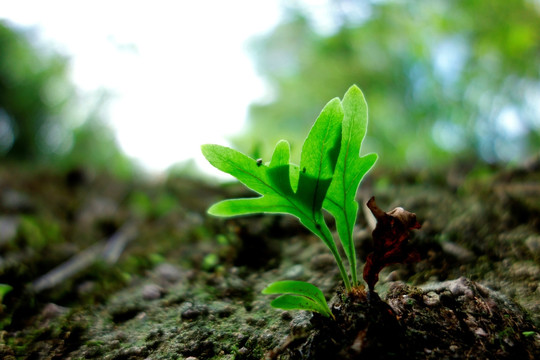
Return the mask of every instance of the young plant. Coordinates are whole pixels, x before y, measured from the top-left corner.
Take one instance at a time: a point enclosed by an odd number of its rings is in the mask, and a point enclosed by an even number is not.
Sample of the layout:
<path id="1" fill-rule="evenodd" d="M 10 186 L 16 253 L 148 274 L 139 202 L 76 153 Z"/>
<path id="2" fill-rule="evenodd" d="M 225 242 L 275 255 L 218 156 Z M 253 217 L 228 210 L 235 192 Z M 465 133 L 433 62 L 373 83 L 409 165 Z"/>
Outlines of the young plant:
<path id="1" fill-rule="evenodd" d="M 228 217 L 258 213 L 285 213 L 297 217 L 303 225 L 324 242 L 330 250 L 336 261 L 347 292 L 351 291 L 358 283 L 355 249 L 352 236 L 359 206 L 355 198 L 361 180 L 374 164 L 377 158 L 376 153 L 359 157 L 361 145 L 367 131 L 367 105 L 360 89 L 354 85 L 347 92 L 341 102 L 337 97 L 326 104 L 311 129 L 302 147 L 300 166 L 290 163 L 290 148 L 288 142 L 282 140 L 277 143 L 270 161 L 266 163 L 251 158 L 235 150 L 223 146 L 210 144 L 202 146 L 202 151 L 207 160 L 215 167 L 234 176 L 245 185 L 261 195 L 261 197 L 225 200 L 213 205 L 207 212 L 212 215 Z M 263 291 L 270 293 L 280 292 L 286 294 L 273 301 L 273 306 L 288 309 L 304 309 L 318 312 L 326 316 L 330 316 L 327 305 L 320 307 L 323 297 L 313 295 L 313 285 L 298 286 L 298 282 L 284 286 L 282 281 L 271 285 Z M 349 264 L 350 278 L 332 235 L 323 217 L 323 208 L 335 217 L 338 234 Z"/>

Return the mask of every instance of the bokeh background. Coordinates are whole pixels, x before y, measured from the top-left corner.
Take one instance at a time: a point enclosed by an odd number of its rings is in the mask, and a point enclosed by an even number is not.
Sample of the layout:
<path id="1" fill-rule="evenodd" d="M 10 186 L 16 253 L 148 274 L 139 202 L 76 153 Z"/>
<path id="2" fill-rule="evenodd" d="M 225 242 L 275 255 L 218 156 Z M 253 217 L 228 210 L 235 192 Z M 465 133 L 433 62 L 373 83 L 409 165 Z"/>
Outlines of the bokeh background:
<path id="1" fill-rule="evenodd" d="M 198 146 L 207 142 L 228 144 L 255 157 L 269 158 L 275 142 L 283 138 L 292 142 L 293 160 L 299 158 L 300 146 L 319 111 L 332 97 L 341 97 L 353 82 L 362 88 L 368 101 L 370 121 L 363 151 L 380 153 L 377 166 L 391 168 L 438 168 L 458 164 L 517 164 L 535 156 L 540 148 L 540 0 L 374 1 L 363 0 L 277 1 L 263 2 L 238 1 L 170 2 L 90 2 L 83 4 L 64 1 L 38 2 L 6 2 L 0 16 L 0 161 L 65 169 L 80 166 L 110 171 L 121 176 L 168 171 L 192 173 L 207 171 Z"/>

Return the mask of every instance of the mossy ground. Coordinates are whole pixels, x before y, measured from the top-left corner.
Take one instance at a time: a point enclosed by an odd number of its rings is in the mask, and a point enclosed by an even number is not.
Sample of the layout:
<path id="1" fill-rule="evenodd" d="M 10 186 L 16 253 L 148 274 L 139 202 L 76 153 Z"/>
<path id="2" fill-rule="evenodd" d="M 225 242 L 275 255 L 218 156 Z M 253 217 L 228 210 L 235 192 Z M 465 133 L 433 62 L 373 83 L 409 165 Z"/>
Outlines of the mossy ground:
<path id="1" fill-rule="evenodd" d="M 216 186 L 194 179 L 175 177 L 160 181 L 120 181 L 105 175 L 76 170 L 62 174 L 45 170 L 0 169 L 0 282 L 14 287 L 3 299 L 0 344 L 0 357 L 6 359 L 244 359 L 276 358 L 281 359 L 324 358 L 331 354 L 338 358 L 390 358 L 398 354 L 412 359 L 540 357 L 540 287 L 540 170 L 538 162 L 520 168 L 463 170 L 457 167 L 438 174 L 418 172 L 403 173 L 373 172 L 361 187 L 360 198 L 376 195 L 379 206 L 387 211 L 397 205 L 416 213 L 423 226 L 411 239 L 423 259 L 417 264 L 392 266 L 383 270 L 376 289 L 383 300 L 339 296 L 340 278 L 332 257 L 322 243 L 307 232 L 290 216 L 259 216 L 225 220 L 207 217 L 204 210 L 214 201 L 244 193 L 240 186 Z M 314 283 L 326 293 L 338 320 L 334 322 L 305 312 L 284 312 L 269 307 L 270 298 L 259 293 L 270 282 L 283 279 L 298 279 Z M 50 288 L 35 291 L 36 280 L 96 244 L 103 244 L 92 262 Z M 372 248 L 366 220 L 361 213 L 355 235 L 359 259 L 363 261 Z M 130 223 L 136 231 L 115 262 L 108 256 L 115 252 L 105 246 Z"/>

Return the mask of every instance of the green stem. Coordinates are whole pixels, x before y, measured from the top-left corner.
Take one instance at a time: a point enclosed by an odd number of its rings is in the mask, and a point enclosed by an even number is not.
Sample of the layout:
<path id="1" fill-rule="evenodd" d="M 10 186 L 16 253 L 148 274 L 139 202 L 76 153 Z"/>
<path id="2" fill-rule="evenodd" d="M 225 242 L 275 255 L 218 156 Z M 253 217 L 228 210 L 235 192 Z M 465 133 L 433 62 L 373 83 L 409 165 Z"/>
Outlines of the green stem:
<path id="1" fill-rule="evenodd" d="M 349 250 L 350 258 L 348 259 L 350 264 L 350 271 L 352 279 L 352 286 L 354 287 L 358 286 L 357 269 L 356 259 L 356 255 L 353 237 L 352 235 L 353 231 L 352 229 L 348 229 L 348 233 L 350 249 Z M 348 225 L 348 222 L 347 217 L 345 217 L 347 222 Z"/>
<path id="2" fill-rule="evenodd" d="M 324 229 L 326 231 L 321 231 L 321 235 L 325 238 L 327 244 L 334 244 L 334 246 L 329 246 L 330 250 L 334 257 L 336 261 L 347 292 L 349 292 L 352 290 L 348 274 L 346 272 L 341 256 L 340 256 L 332 236 L 327 226 L 325 226 Z"/>
<path id="3" fill-rule="evenodd" d="M 356 261 L 351 261 L 350 268 L 350 270 L 352 278 L 352 286 L 354 287 L 358 286 L 358 282 L 356 265 Z"/>

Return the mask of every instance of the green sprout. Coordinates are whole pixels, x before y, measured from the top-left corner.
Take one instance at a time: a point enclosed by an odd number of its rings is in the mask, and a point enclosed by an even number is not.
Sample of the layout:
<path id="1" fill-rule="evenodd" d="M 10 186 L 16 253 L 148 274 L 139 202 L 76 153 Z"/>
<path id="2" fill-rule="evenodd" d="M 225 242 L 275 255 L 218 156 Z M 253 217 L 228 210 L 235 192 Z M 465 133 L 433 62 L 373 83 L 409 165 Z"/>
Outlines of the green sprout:
<path id="1" fill-rule="evenodd" d="M 235 177 L 246 186 L 262 196 L 254 198 L 231 199 L 218 202 L 209 208 L 208 213 L 215 216 L 227 217 L 261 213 L 281 213 L 293 215 L 308 229 L 325 243 L 335 258 L 347 292 L 358 286 L 356 256 L 353 238 L 353 229 L 357 218 L 358 204 L 355 198 L 361 180 L 377 161 L 377 154 L 359 156 L 362 142 L 367 130 L 367 104 L 360 89 L 354 84 L 346 93 L 342 101 L 336 97 L 326 104 L 311 129 L 302 147 L 300 166 L 290 163 L 290 147 L 288 141 L 282 140 L 277 143 L 270 161 L 266 163 L 251 158 L 231 148 L 212 144 L 202 145 L 202 153 L 214 167 Z M 270 285 L 262 292 L 268 294 L 285 293 L 272 302 L 272 306 L 283 309 L 300 309 L 314 311 L 326 316 L 332 315 L 320 290 L 310 283 L 281 281 Z M 330 230 L 324 219 L 323 209 L 329 212 L 335 219 L 338 234 L 349 264 L 349 276 Z"/>

